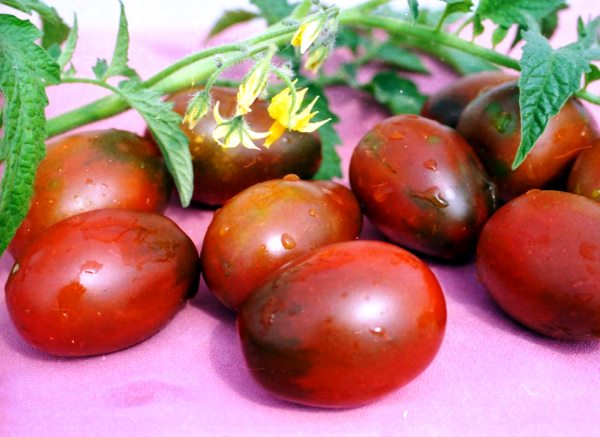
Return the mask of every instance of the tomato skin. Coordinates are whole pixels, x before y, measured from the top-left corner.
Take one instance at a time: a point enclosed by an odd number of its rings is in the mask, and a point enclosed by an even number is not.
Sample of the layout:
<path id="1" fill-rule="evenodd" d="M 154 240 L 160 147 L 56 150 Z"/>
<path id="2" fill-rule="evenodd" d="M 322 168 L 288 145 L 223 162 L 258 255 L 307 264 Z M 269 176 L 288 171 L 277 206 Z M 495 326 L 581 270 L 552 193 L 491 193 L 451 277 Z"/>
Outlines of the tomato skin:
<path id="1" fill-rule="evenodd" d="M 20 260 L 13 268 L 6 285 L 6 304 L 15 326 L 25 340 L 42 351 L 59 356 L 83 356 L 107 353 L 125 348 L 144 340 L 162 328 L 197 290 L 199 278 L 199 256 L 194 244 L 178 226 L 166 217 L 158 214 L 116 209 L 105 209 L 92 211 L 71 217 L 51 227 L 27 248 Z"/>
<path id="2" fill-rule="evenodd" d="M 450 259 L 468 256 L 474 251 L 476 239 L 481 228 L 494 208 L 495 200 L 493 187 L 489 182 L 480 162 L 466 142 L 455 131 L 432 120 L 412 115 L 400 115 L 384 120 L 363 137 L 353 152 L 350 167 L 350 181 L 353 190 L 364 206 L 365 214 L 381 232 L 396 243 L 429 255 Z"/>
<path id="3" fill-rule="evenodd" d="M 435 120 L 441 123 L 454 128 L 457 126 L 460 116 L 467 105 L 480 94 L 493 87 L 509 81 L 516 81 L 516 77 L 500 71 L 485 71 L 464 76 L 456 80 L 430 97 L 425 103 L 421 111 L 422 116 Z"/>
<path id="4" fill-rule="evenodd" d="M 482 94 L 466 107 L 462 115 L 457 129 L 473 147 L 497 186 L 499 197 L 504 200 L 509 200 L 534 188 L 542 188 L 563 174 L 576 157 L 579 151 L 589 146 L 590 141 L 597 136 L 596 124 L 592 117 L 578 101 L 572 99 L 568 101 L 557 115 L 551 119 L 544 132 L 529 155 L 517 170 L 510 170 L 520 141 L 519 91 L 516 84 L 503 84 Z"/>
<path id="5" fill-rule="evenodd" d="M 48 144 L 47 154 L 38 167 L 30 209 L 9 247 L 9 252 L 18 260 L 27 246 L 52 225 L 66 218 L 86 211 L 105 208 L 121 208 L 152 212 L 162 212 L 167 206 L 172 189 L 172 183 L 160 153 L 153 143 L 132 133 L 118 130 L 105 130 L 88 132 L 71 135 Z"/>
<path id="6" fill-rule="evenodd" d="M 591 147 L 582 151 L 576 160 L 571 170 L 568 181 L 568 191 L 573 193 L 582 195 L 600 203 L 600 140 L 596 140 Z"/>
<path id="7" fill-rule="evenodd" d="M 477 266 L 479 279 L 499 306 L 514 319 L 537 332 L 559 339 L 574 340 L 597 340 L 600 336 L 600 206 L 591 200 L 584 197 L 565 192 L 532 190 L 508 203 L 497 211 L 483 229 L 477 249 Z"/>
<path id="8" fill-rule="evenodd" d="M 387 243 L 371 241 L 355 241 L 324 246 L 293 261 L 272 275 L 245 303 L 238 315 L 238 330 L 248 367 L 258 382 L 269 391 L 280 398 L 307 405 L 323 407 L 353 407 L 368 403 L 408 383 L 426 368 L 435 356 L 442 342 L 446 320 L 445 300 L 439 283 L 429 268 L 415 256 L 400 248 Z"/>
<path id="9" fill-rule="evenodd" d="M 228 308 L 237 310 L 257 286 L 263 281 L 266 276 L 287 262 L 307 252 L 324 245 L 358 238 L 362 224 L 362 216 L 358 202 L 350 190 L 334 182 L 322 181 L 305 181 L 289 176 L 283 179 L 260 183 L 241 192 L 217 211 L 207 230 L 202 249 L 202 262 L 205 281 L 216 298 Z"/>
<path id="10" fill-rule="evenodd" d="M 212 136 L 216 123 L 210 112 L 191 131 L 186 124 L 181 127 L 190 140 L 190 147 L 193 163 L 195 183 L 193 197 L 194 202 L 210 205 L 221 205 L 240 191 L 257 183 L 281 177 L 292 173 L 309 180 L 318 170 L 321 160 L 321 145 L 317 135 L 288 131 L 267 149 L 262 147 L 263 140 L 254 141 L 261 150 L 251 150 L 241 147 L 225 149 L 216 143 Z M 252 111 L 244 117 L 252 129 L 258 132 L 267 132 L 273 122 L 267 112 L 268 102 L 258 99 L 251 107 Z M 223 117 L 230 118 L 235 114 L 236 98 L 236 89 L 214 87 L 211 91 L 213 103 L 220 102 L 219 109 Z M 174 111 L 184 114 L 192 93 L 199 89 L 191 89 L 174 94 L 169 100 L 174 102 Z"/>

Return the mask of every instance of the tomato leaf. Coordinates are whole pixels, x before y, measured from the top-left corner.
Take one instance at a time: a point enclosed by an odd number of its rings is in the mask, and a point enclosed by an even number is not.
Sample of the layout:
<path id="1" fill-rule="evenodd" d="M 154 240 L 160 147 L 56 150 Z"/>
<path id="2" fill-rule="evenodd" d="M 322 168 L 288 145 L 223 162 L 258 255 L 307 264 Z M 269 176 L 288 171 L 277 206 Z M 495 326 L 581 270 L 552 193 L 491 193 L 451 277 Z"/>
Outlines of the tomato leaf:
<path id="1" fill-rule="evenodd" d="M 77 17 L 75 14 L 73 25 L 66 40 L 65 47 L 57 59 L 57 62 L 59 66 L 61 71 L 63 71 L 65 67 L 71 60 L 76 47 L 78 36 L 78 24 Z"/>
<path id="2" fill-rule="evenodd" d="M 577 42 L 555 50 L 550 45 L 535 26 L 531 26 L 529 31 L 524 32 L 525 45 L 520 63 L 521 73 L 519 80 L 520 95 L 519 100 L 521 116 L 521 141 L 511 168 L 516 169 L 524 160 L 547 125 L 551 117 L 557 114 L 565 103 L 579 88 L 583 74 L 590 71 L 590 60 L 600 58 L 600 51 L 594 44 L 594 39 L 582 38 Z"/>
<path id="3" fill-rule="evenodd" d="M 259 10 L 261 15 L 266 19 L 268 24 L 272 24 L 279 21 L 284 18 L 288 16 L 293 12 L 294 8 L 293 6 L 289 4 L 287 0 L 250 0 L 250 3 L 256 6 Z"/>
<path id="4" fill-rule="evenodd" d="M 69 28 L 64 22 L 55 9 L 38 0 L 0 0 L 0 4 L 5 4 L 28 14 L 35 12 L 40 16 L 42 23 L 42 38 L 41 42 L 43 47 L 47 48 L 54 44 L 60 45 L 66 39 L 69 32 Z"/>
<path id="5" fill-rule="evenodd" d="M 118 31 L 115 47 L 110 64 L 100 80 L 104 80 L 110 77 L 117 76 L 122 76 L 130 78 L 138 77 L 137 72 L 128 66 L 128 59 L 129 39 L 128 24 L 123 4 L 121 1 L 120 6 L 120 15 Z"/>
<path id="6" fill-rule="evenodd" d="M 15 232 L 26 215 L 29 208 L 37 166 L 45 154 L 45 111 L 48 101 L 45 91 L 45 85 L 58 83 L 60 78 L 60 68 L 44 49 L 33 42 L 41 36 L 41 32 L 29 22 L 20 20 L 10 15 L 0 15 L 0 90 L 5 98 L 3 110 L 4 132 L 0 142 L 0 160 L 7 160 L 0 188 L 0 253 L 4 252 Z"/>
<path id="7" fill-rule="evenodd" d="M 416 23 L 418 19 L 419 13 L 419 8 L 418 1 L 416 0 L 408 0 L 408 3 L 412 19 L 413 19 L 413 23 Z"/>
<path id="8" fill-rule="evenodd" d="M 518 24 L 527 28 L 528 24 L 528 20 L 532 19 L 538 23 L 543 19 L 566 5 L 565 0 L 480 0 L 480 1 L 475 13 L 481 20 L 486 19 L 490 19 L 498 25 L 509 28 L 514 24 Z"/>
<path id="9" fill-rule="evenodd" d="M 259 16 L 255 12 L 248 11 L 241 9 L 225 10 L 223 15 L 217 20 L 207 35 L 210 37 L 214 36 L 235 25 L 246 22 Z"/>
<path id="10" fill-rule="evenodd" d="M 430 73 L 429 72 L 422 62 L 420 57 L 417 55 L 390 42 L 387 42 L 380 45 L 374 52 L 372 56 L 374 60 L 380 61 L 392 66 L 397 67 L 404 70 L 426 74 Z"/>
<path id="11" fill-rule="evenodd" d="M 427 98 L 428 97 L 420 93 L 416 85 L 410 80 L 400 76 L 391 71 L 383 71 L 374 76 L 370 83 L 363 86 L 362 89 L 372 94 L 377 102 L 381 103 L 389 109 L 392 114 L 418 114 Z"/>
<path id="12" fill-rule="evenodd" d="M 92 67 L 92 70 L 98 80 L 102 80 L 106 77 L 106 73 L 108 69 L 108 64 L 106 60 L 100 58 L 96 60 L 96 64 Z"/>
<path id="13" fill-rule="evenodd" d="M 160 92 L 148 88 L 144 88 L 138 79 L 131 79 L 120 82 L 119 87 L 120 93 L 127 103 L 141 115 L 155 139 L 163 155 L 166 165 L 174 180 L 183 206 L 187 207 L 190 203 L 193 190 L 193 176 L 191 156 L 187 137 L 181 130 L 182 119 L 180 115 L 172 111 L 173 104 L 162 101 Z"/>
<path id="14" fill-rule="evenodd" d="M 594 64 L 590 64 L 590 70 L 585 76 L 585 85 L 586 87 L 591 83 L 600 80 L 600 68 Z"/>

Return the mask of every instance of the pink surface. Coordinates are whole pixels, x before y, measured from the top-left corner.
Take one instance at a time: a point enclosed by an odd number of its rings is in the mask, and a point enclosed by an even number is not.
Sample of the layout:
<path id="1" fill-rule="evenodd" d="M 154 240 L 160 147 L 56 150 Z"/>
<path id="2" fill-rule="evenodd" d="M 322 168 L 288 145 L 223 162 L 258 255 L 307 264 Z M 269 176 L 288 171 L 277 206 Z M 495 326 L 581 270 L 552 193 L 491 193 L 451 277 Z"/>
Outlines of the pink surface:
<path id="1" fill-rule="evenodd" d="M 39 353 L 23 342 L 11 324 L 1 295 L 0 301 L 0 435 L 34 436 L 49 435 L 306 435 L 409 435 L 413 436 L 474 435 L 600 435 L 600 345 L 559 342 L 536 335 L 506 318 L 488 297 L 476 280 L 474 265 L 452 266 L 430 263 L 444 288 L 448 310 L 448 322 L 445 340 L 435 361 L 418 379 L 376 403 L 359 409 L 332 411 L 300 407 L 274 399 L 253 382 L 241 354 L 232 313 L 222 309 L 203 284 L 196 298 L 161 332 L 140 345 L 111 355 L 75 360 L 59 359 Z M 132 35 L 132 62 L 145 76 L 201 45 L 193 29 L 185 29 L 176 35 L 160 34 Z M 344 170 L 354 144 L 371 127 L 386 115 L 366 97 L 343 89 L 332 89 L 329 93 L 333 106 L 342 119 L 338 127 L 343 139 Z M 174 202 L 168 212 L 200 247 L 211 213 L 194 207 L 183 211 Z M 87 88 L 66 86 L 50 90 L 49 116 L 61 113 L 102 93 Z M 95 33 L 83 33 L 75 63 L 80 71 L 88 71 L 94 55 L 111 52 L 112 42 Z M 143 125 L 137 114 L 129 113 L 94 126 L 127 128 L 141 133 Z M 435 79 L 419 79 L 425 91 L 434 91 L 453 77 L 435 65 Z M 4 283 L 13 260 L 7 254 L 0 259 L 0 283 Z M 594 13 L 592 2 L 578 2 L 578 14 Z M 366 225 L 363 237 L 380 238 L 374 230 Z M 573 15 L 562 16 L 573 26 Z M 600 121 L 600 111 L 595 110 L 595 118 Z"/>

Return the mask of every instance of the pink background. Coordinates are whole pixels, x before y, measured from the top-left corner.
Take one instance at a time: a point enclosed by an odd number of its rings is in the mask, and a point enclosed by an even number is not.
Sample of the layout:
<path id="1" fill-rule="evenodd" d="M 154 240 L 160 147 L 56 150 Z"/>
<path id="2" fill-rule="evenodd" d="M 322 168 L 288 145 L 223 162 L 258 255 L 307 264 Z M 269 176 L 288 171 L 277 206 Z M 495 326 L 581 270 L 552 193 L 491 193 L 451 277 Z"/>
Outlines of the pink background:
<path id="1" fill-rule="evenodd" d="M 198 296 L 185 307 L 164 330 L 142 344 L 114 354 L 84 359 L 58 359 L 38 352 L 23 342 L 10 323 L 2 294 L 0 305 L 0 434 L 21 436 L 64 435 L 260 435 L 443 436 L 447 435 L 574 436 L 600 435 L 600 348 L 598 344 L 559 342 L 534 334 L 504 317 L 477 282 L 473 265 L 450 266 L 430 264 L 443 286 L 448 306 L 448 322 L 445 340 L 435 361 L 418 379 L 378 402 L 362 408 L 338 411 L 305 408 L 276 400 L 255 384 L 246 368 L 235 331 L 233 314 L 221 308 L 202 283 Z M 187 17 L 178 30 L 171 22 L 150 33 L 136 12 L 142 13 L 140 2 L 132 1 L 131 63 L 145 77 L 202 45 L 204 28 L 192 25 L 189 16 L 203 16 L 202 6 L 171 4 Z M 335 87 L 328 92 L 333 107 L 342 119 L 337 127 L 343 139 L 344 172 L 353 147 L 363 134 L 386 115 L 367 96 Z M 106 18 L 98 11 L 81 26 L 79 49 L 74 61 L 81 74 L 87 74 L 97 55 L 108 57 L 113 49 L 114 5 Z M 63 86 L 49 90 L 51 102 L 47 115 L 54 116 L 103 94 L 100 90 L 76 86 Z M 182 210 L 173 202 L 168 212 L 200 247 L 211 213 L 197 208 Z M 452 73 L 428 60 L 435 73 L 435 78 L 418 78 L 423 90 L 430 93 L 452 80 Z M 123 128 L 142 133 L 144 127 L 140 118 L 132 112 L 93 126 Z M 563 25 L 555 43 L 573 40 L 575 13 L 562 13 Z M 598 13 L 597 1 L 583 0 L 574 3 L 574 12 L 586 16 Z M 258 23 L 226 33 L 219 41 L 238 38 L 262 27 Z M 0 283 L 4 283 L 13 260 L 6 254 L 0 260 Z M 362 235 L 367 238 L 381 238 L 368 224 Z M 600 110 L 593 109 L 596 119 L 600 122 Z M 92 16 L 89 5 L 80 4 Z"/>

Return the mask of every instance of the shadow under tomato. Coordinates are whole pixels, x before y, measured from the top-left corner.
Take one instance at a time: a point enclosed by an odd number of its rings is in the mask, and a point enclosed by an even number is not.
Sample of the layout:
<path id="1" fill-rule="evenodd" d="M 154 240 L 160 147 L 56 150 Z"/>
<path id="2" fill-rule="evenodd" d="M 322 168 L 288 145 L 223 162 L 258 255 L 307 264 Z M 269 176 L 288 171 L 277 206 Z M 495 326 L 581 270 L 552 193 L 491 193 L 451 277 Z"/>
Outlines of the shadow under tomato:
<path id="1" fill-rule="evenodd" d="M 452 300 L 465 307 L 479 319 L 503 331 L 516 336 L 528 342 L 551 349 L 559 353 L 566 354 L 592 353 L 600 349 L 600 342 L 578 342 L 558 340 L 539 334 L 509 317 L 492 299 L 477 279 L 475 262 L 461 266 L 445 264 L 433 261 L 428 262 L 442 286 L 447 300 Z"/>
<path id="2" fill-rule="evenodd" d="M 212 294 L 203 278 L 202 278 L 197 292 L 194 298 L 189 302 L 191 306 L 202 311 L 213 318 L 222 322 L 235 323 L 236 316 L 236 312 L 230 310 L 220 303 Z"/>

